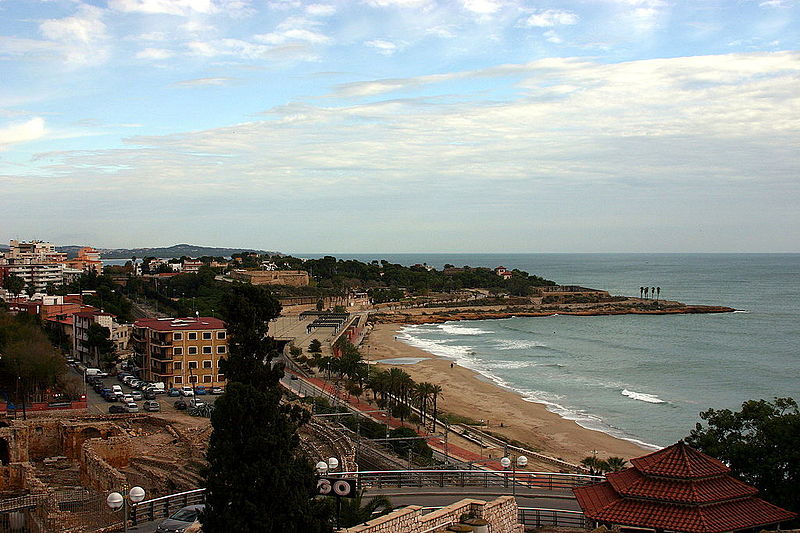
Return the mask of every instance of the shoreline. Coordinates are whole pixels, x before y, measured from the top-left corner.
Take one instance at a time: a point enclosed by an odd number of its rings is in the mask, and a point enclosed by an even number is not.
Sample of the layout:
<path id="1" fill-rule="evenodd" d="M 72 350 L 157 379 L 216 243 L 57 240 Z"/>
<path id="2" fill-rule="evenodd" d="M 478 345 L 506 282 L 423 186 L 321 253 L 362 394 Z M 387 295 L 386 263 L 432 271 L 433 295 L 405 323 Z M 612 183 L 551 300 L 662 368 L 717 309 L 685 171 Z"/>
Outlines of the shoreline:
<path id="1" fill-rule="evenodd" d="M 548 409 L 546 404 L 527 399 L 520 394 L 497 383 L 480 373 L 459 365 L 450 360 L 405 343 L 397 338 L 399 331 L 406 323 L 376 323 L 364 342 L 369 345 L 368 358 L 383 368 L 398 366 L 418 382 L 430 382 L 441 386 L 443 390 L 438 406 L 440 410 L 487 422 L 489 431 L 526 444 L 536 451 L 573 463 L 579 463 L 583 458 L 596 454 L 599 459 L 616 456 L 629 459 L 651 453 L 653 449 L 626 439 L 616 437 L 602 431 L 587 428 Z M 398 365 L 381 364 L 381 360 L 402 358 L 407 357 L 422 358 L 418 363 Z"/>
<path id="2" fill-rule="evenodd" d="M 676 307 L 667 307 L 660 309 L 645 309 L 632 307 L 620 309 L 616 308 L 596 308 L 590 309 L 565 306 L 549 308 L 545 310 L 533 310 L 521 308 L 494 309 L 488 310 L 466 310 L 462 308 L 445 309 L 439 310 L 432 308 L 425 309 L 421 308 L 388 312 L 382 312 L 371 315 L 370 320 L 376 324 L 393 324 L 408 325 L 437 324 L 451 321 L 503 319 L 517 317 L 546 317 L 558 315 L 581 316 L 645 315 L 707 314 L 737 312 L 735 308 L 721 306 L 691 305 Z"/>

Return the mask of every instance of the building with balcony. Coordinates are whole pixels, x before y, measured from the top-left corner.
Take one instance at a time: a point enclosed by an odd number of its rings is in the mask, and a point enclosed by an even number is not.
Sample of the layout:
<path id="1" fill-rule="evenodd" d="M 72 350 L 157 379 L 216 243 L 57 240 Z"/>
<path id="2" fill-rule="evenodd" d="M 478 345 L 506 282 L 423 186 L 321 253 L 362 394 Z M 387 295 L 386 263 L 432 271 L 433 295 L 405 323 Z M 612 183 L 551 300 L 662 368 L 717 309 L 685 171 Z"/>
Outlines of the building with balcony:
<path id="1" fill-rule="evenodd" d="M 73 356 L 87 364 L 87 366 L 100 367 L 101 363 L 98 354 L 94 353 L 86 344 L 88 340 L 88 332 L 91 325 L 96 323 L 109 330 L 109 339 L 113 342 L 115 353 L 119 356 L 127 350 L 130 336 L 130 325 L 116 322 L 116 315 L 98 310 L 92 310 L 73 313 L 72 318 L 73 325 L 72 330 Z"/>
<path id="2" fill-rule="evenodd" d="M 201 385 L 208 387 L 224 386 L 226 380 L 224 374 L 220 373 L 219 361 L 227 356 L 228 344 L 226 325 L 222 320 L 211 317 L 190 317 L 186 318 L 161 318 L 141 319 L 134 322 L 132 340 L 134 351 L 141 357 L 144 380 L 163 383 L 168 387 L 196 386 Z"/>

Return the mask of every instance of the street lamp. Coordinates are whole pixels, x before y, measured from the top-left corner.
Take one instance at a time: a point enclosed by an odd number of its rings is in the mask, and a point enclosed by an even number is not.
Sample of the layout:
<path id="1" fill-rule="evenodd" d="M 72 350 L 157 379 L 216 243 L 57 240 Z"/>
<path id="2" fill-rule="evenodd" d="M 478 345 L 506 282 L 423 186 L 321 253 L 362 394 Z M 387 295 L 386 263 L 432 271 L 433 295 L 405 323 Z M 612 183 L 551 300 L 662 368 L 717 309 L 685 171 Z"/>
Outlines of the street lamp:
<path id="1" fill-rule="evenodd" d="M 327 461 L 328 471 L 332 471 L 338 468 L 339 464 L 339 463 L 338 459 L 334 457 L 330 457 Z"/>
<path id="2" fill-rule="evenodd" d="M 506 471 L 510 465 L 512 468 L 512 495 L 515 495 L 516 477 L 516 467 L 523 468 L 528 465 L 528 460 L 526 456 L 521 455 L 516 458 L 516 461 L 512 461 L 509 457 L 505 456 L 500 461 L 501 465 Z M 506 481 L 508 479 L 506 473 Z"/>
<path id="3" fill-rule="evenodd" d="M 323 461 L 319 461 L 316 465 L 316 468 L 317 472 L 321 475 L 325 475 L 326 474 L 328 469 L 328 465 L 327 462 Z"/>
<path id="4" fill-rule="evenodd" d="M 114 511 L 118 510 L 122 507 L 124 510 L 123 522 L 124 526 L 124 532 L 128 533 L 128 499 L 132 503 L 139 503 L 144 499 L 145 495 L 144 489 L 138 486 L 134 486 L 128 493 L 127 498 L 118 492 L 113 492 L 107 496 L 106 504 Z"/>

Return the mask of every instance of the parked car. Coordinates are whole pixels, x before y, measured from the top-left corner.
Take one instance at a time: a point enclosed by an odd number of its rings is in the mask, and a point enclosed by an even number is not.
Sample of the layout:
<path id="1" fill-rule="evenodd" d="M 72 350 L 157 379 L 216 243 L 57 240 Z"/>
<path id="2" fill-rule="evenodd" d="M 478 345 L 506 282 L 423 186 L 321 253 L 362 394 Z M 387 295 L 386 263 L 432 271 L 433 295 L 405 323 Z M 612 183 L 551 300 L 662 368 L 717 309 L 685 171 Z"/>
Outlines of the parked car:
<path id="1" fill-rule="evenodd" d="M 134 401 L 132 394 L 128 393 L 124 394 L 123 393 L 122 399 L 123 403 L 129 403 Z"/>
<path id="2" fill-rule="evenodd" d="M 113 405 L 109 406 L 108 411 L 111 414 L 118 414 L 125 413 L 127 412 L 126 408 L 120 405 Z"/>
<path id="3" fill-rule="evenodd" d="M 125 377 L 130 376 L 131 376 L 131 374 L 127 372 L 121 372 L 117 374 L 117 377 L 118 381 L 123 382 Z"/>
<path id="4" fill-rule="evenodd" d="M 103 395 L 103 397 L 106 401 L 110 403 L 119 401 L 119 397 L 115 394 L 114 393 L 109 391 L 109 392 Z"/>
<path id="5" fill-rule="evenodd" d="M 219 395 L 224 393 L 224 389 L 221 387 L 216 386 L 211 388 L 210 393 L 213 395 Z"/>
<path id="6" fill-rule="evenodd" d="M 192 387 L 190 386 L 186 386 L 182 387 L 181 392 L 182 396 L 189 397 L 194 396 L 194 391 Z"/>
<path id="7" fill-rule="evenodd" d="M 151 389 L 146 389 L 148 390 L 143 391 L 142 395 L 143 399 L 148 400 L 155 400 L 156 396 L 155 392 Z"/>
<path id="8" fill-rule="evenodd" d="M 207 393 L 205 386 L 196 386 L 194 389 L 194 394 L 197 395 L 206 395 Z"/>
<path id="9" fill-rule="evenodd" d="M 134 402 L 130 402 L 126 403 L 125 407 L 128 413 L 135 413 L 139 412 L 139 410 L 138 405 Z"/>
<path id="10" fill-rule="evenodd" d="M 187 408 L 187 403 L 183 400 L 178 400 L 174 402 L 174 407 L 178 410 L 186 410 Z"/>
<path id="11" fill-rule="evenodd" d="M 140 401 L 143 399 L 143 395 L 142 392 L 138 391 L 133 391 L 131 395 L 132 396 L 134 401 Z"/>
<path id="12" fill-rule="evenodd" d="M 149 401 L 145 401 L 143 404 L 143 409 L 144 411 L 153 412 L 159 412 L 160 410 L 160 404 L 156 401 L 151 401 L 153 400 Z"/>
<path id="13" fill-rule="evenodd" d="M 196 398 L 192 398 L 189 402 L 188 407 L 193 408 L 202 407 L 206 405 L 206 403 L 205 402 L 201 400 Z"/>
<path id="14" fill-rule="evenodd" d="M 173 388 L 175 387 L 169 389 L 168 394 L 169 397 L 177 397 L 181 395 L 181 391 L 177 388 Z"/>
<path id="15" fill-rule="evenodd" d="M 116 384 L 111 387 L 113 393 L 118 396 L 122 396 L 124 394 L 122 389 L 120 385 L 116 385 Z"/>
<path id="16" fill-rule="evenodd" d="M 187 528 L 196 522 L 200 512 L 204 511 L 205 505 L 192 505 L 184 507 L 169 517 L 160 522 L 156 529 L 156 533 L 181 533 Z"/>

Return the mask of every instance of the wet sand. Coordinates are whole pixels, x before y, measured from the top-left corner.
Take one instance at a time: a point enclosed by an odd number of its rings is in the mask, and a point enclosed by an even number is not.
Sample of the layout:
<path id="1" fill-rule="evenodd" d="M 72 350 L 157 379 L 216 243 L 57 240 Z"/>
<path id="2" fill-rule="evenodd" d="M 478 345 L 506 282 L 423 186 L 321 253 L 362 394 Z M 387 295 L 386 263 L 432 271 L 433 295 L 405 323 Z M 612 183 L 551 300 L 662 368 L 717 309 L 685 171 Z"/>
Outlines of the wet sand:
<path id="1" fill-rule="evenodd" d="M 372 361 L 403 357 L 426 358 L 414 364 L 393 365 L 405 370 L 416 382 L 429 382 L 440 385 L 444 390 L 438 402 L 439 409 L 487 422 L 489 431 L 526 443 L 536 451 L 574 463 L 596 452 L 599 458 L 617 456 L 628 459 L 644 455 L 652 451 L 625 440 L 618 439 L 602 432 L 586 429 L 547 410 L 544 405 L 526 401 L 518 394 L 500 387 L 484 379 L 477 372 L 458 366 L 450 367 L 451 361 L 406 344 L 395 338 L 401 324 L 377 324 L 363 344 L 370 346 L 368 350 L 362 345 L 362 353 Z"/>

